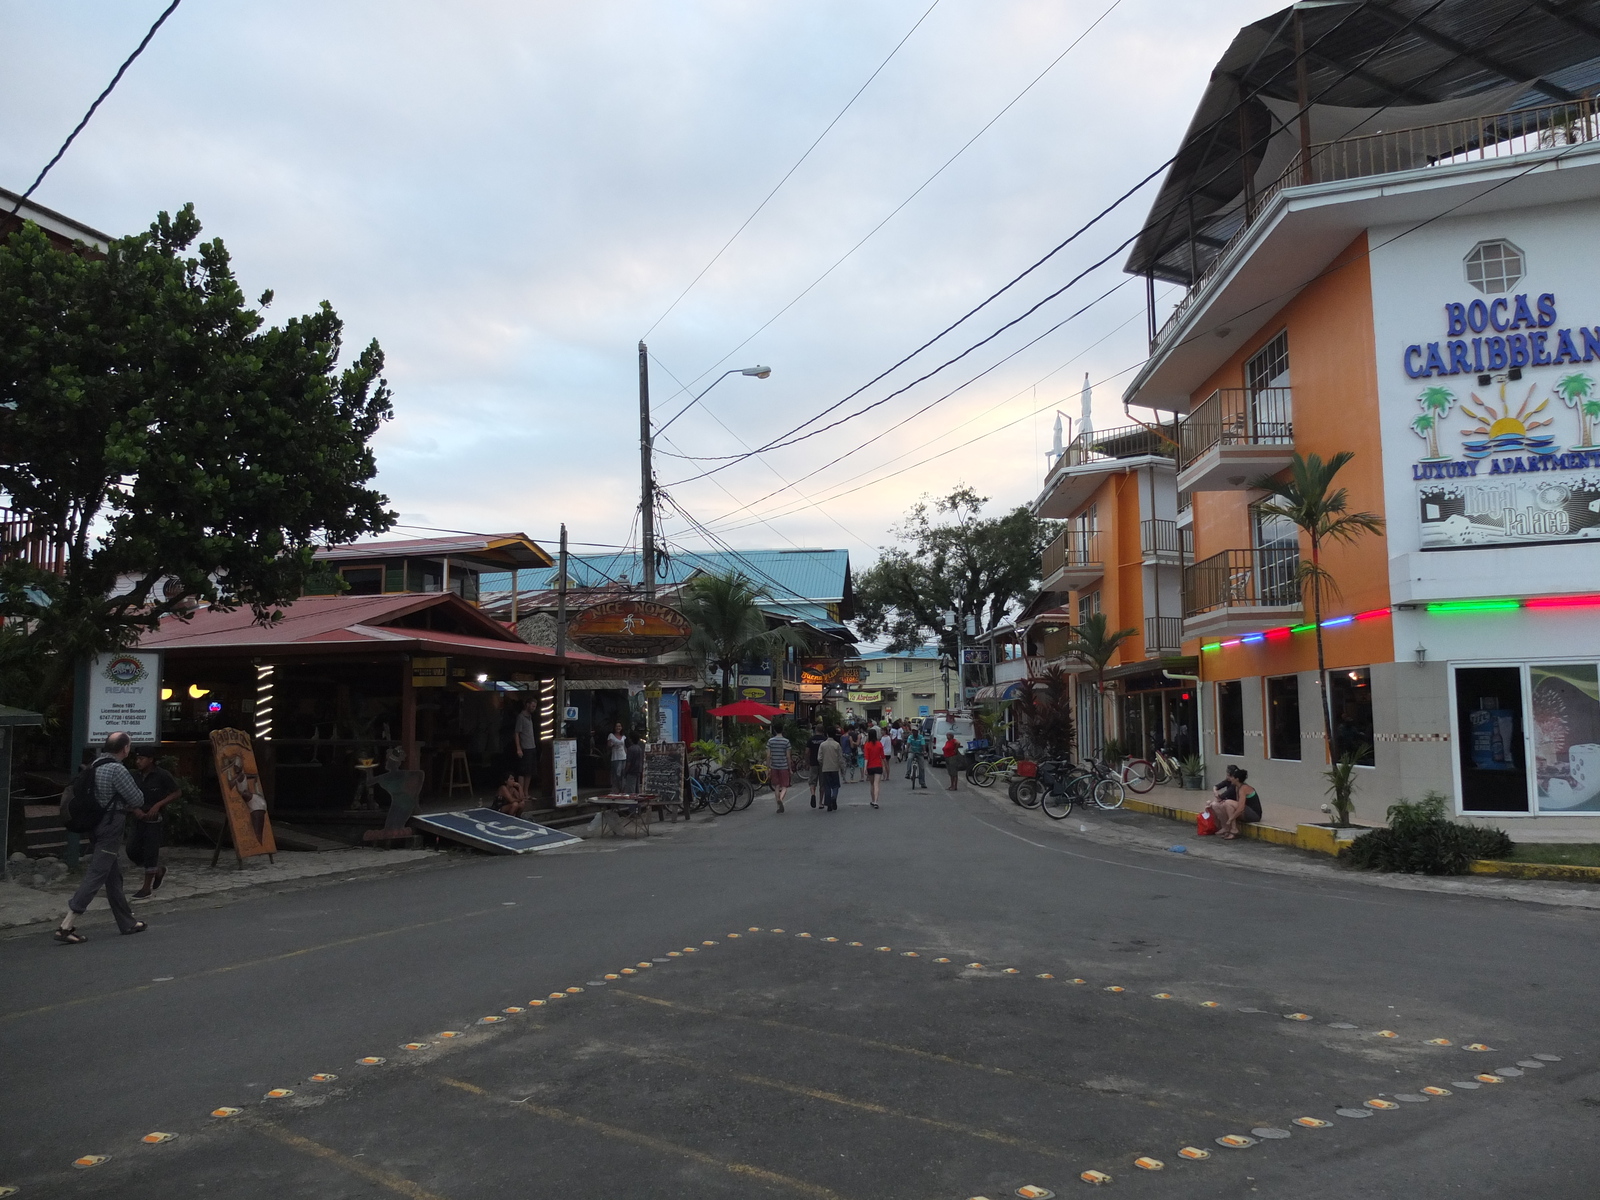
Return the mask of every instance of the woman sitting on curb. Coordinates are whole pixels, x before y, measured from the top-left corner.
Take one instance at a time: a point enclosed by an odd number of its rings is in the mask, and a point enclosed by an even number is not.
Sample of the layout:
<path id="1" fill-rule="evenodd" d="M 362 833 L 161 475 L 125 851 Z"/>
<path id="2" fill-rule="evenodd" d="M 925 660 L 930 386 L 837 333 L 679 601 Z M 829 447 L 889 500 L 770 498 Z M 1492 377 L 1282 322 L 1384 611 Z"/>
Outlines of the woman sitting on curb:
<path id="1" fill-rule="evenodd" d="M 1228 765 L 1225 780 L 1214 787 L 1214 798 L 1208 807 L 1218 823 L 1218 832 L 1222 837 L 1230 840 L 1239 837 L 1240 824 L 1262 820 L 1262 806 L 1257 790 L 1246 783 L 1248 771 L 1236 765 Z"/>

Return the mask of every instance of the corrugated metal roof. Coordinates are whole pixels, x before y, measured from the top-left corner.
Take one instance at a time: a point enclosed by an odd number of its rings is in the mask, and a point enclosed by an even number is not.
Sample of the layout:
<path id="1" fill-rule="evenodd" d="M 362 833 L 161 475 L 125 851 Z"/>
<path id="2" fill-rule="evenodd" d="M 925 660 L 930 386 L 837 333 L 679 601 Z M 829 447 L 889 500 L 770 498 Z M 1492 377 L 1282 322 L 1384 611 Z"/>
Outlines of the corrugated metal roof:
<path id="1" fill-rule="evenodd" d="M 914 659 L 937 660 L 942 653 L 937 646 L 928 644 L 907 651 L 891 652 L 881 650 L 865 653 L 858 656 L 862 661 L 885 660 L 895 660 L 909 658 Z"/>
<path id="2" fill-rule="evenodd" d="M 660 583 L 682 583 L 698 572 L 721 575 L 738 571 L 769 591 L 774 602 L 801 601 L 826 604 L 844 601 L 849 577 L 849 551 L 841 549 L 803 549 L 799 550 L 750 550 L 711 552 L 680 551 L 667 559 Z M 613 554 L 569 555 L 569 577 L 576 586 L 591 587 L 618 580 L 638 581 L 641 576 L 640 556 L 633 551 Z M 522 589 L 545 589 L 554 586 L 555 568 L 520 570 L 517 582 Z M 509 571 L 481 574 L 479 587 L 484 591 L 509 591 L 512 582 Z"/>
<path id="3" fill-rule="evenodd" d="M 465 534 L 433 538 L 362 541 L 317 549 L 313 557 L 319 561 L 346 561 L 387 557 L 452 556 L 474 559 L 488 554 L 491 566 L 508 561 L 542 567 L 553 561 L 544 549 L 526 535 L 519 533 L 494 534 Z"/>

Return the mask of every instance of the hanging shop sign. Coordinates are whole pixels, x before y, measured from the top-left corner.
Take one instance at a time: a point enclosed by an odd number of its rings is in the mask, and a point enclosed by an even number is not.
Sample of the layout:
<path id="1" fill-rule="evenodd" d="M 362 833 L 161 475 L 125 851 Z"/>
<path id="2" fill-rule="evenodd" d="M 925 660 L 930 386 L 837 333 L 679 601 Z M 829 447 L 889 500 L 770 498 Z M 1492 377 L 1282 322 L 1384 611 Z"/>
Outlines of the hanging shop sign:
<path id="1" fill-rule="evenodd" d="M 818 686 L 838 682 L 845 665 L 838 659 L 819 657 L 808 657 L 801 660 L 801 681 L 803 685 Z"/>
<path id="2" fill-rule="evenodd" d="M 851 703 L 866 704 L 876 704 L 881 702 L 883 694 L 879 691 L 853 691 L 848 693 L 847 698 Z"/>
<path id="3" fill-rule="evenodd" d="M 964 664 L 971 665 L 975 664 L 986 665 L 991 661 L 990 647 L 983 647 L 964 647 L 962 651 L 962 660 Z"/>
<path id="4" fill-rule="evenodd" d="M 567 633 L 570 640 L 587 651 L 613 658 L 646 658 L 671 652 L 686 646 L 693 629 L 685 616 L 666 605 L 652 601 L 617 600 L 605 602 L 586 609 L 569 622 Z"/>

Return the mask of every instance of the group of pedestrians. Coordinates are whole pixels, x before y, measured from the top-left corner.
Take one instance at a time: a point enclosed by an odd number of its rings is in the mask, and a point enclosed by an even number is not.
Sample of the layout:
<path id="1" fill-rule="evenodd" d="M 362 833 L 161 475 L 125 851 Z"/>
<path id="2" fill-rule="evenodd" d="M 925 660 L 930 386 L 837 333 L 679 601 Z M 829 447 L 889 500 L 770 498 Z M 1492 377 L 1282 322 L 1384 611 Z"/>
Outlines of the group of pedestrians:
<path id="1" fill-rule="evenodd" d="M 890 761 L 906 763 L 913 792 L 919 784 L 926 791 L 927 738 L 918 726 L 881 727 L 870 721 L 863 726 L 841 729 L 817 723 L 807 732 L 794 727 L 787 733 L 778 729 L 767 742 L 766 763 L 778 813 L 786 812 L 784 800 L 793 783 L 793 773 L 802 753 L 809 789 L 809 806 L 820 811 L 837 811 L 840 791 L 843 783 L 865 781 L 870 787 L 870 807 L 881 808 L 882 784 Z M 801 731 L 807 733 L 803 747 L 798 744 Z"/>
<path id="2" fill-rule="evenodd" d="M 134 915 L 123 885 L 121 859 L 123 849 L 144 872 L 143 885 L 133 898 L 146 899 L 162 886 L 167 870 L 159 864 L 164 828 L 163 810 L 181 796 L 181 789 L 171 774 L 158 765 L 156 748 L 141 745 L 136 751 L 127 732 L 109 734 L 100 752 L 79 778 L 88 791 L 98 818 L 90 834 L 85 875 L 53 937 L 64 944 L 81 944 L 88 939 L 76 929 L 76 923 L 103 887 L 118 930 L 123 934 L 141 933 L 148 927 Z M 133 757 L 138 774 L 129 770 L 125 761 Z"/>

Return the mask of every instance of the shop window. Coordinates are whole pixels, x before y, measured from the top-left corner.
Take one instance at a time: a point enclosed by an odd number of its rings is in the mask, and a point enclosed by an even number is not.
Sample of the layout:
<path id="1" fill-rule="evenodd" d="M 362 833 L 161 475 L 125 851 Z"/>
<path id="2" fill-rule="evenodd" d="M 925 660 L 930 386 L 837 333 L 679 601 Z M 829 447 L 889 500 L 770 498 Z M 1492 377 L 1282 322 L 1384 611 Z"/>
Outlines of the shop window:
<path id="1" fill-rule="evenodd" d="M 1300 761 L 1302 757 L 1299 700 L 1299 679 L 1297 675 L 1269 677 L 1266 682 L 1268 757 L 1279 760 Z"/>
<path id="2" fill-rule="evenodd" d="M 1217 683 L 1216 688 L 1218 750 L 1221 755 L 1243 756 L 1244 750 L 1243 681 L 1235 680 Z"/>
<path id="3" fill-rule="evenodd" d="M 1457 749 L 1461 774 L 1461 804 L 1463 811 L 1490 812 L 1527 812 L 1529 806 L 1524 734 L 1522 684 L 1520 667 L 1456 668 Z"/>
<path id="4" fill-rule="evenodd" d="M 1332 755 L 1336 760 L 1347 753 L 1359 752 L 1356 765 L 1374 767 L 1374 734 L 1370 672 L 1367 668 L 1329 671 L 1329 700 L 1334 729 L 1335 748 Z"/>
<path id="5" fill-rule="evenodd" d="M 1530 665 L 1530 683 L 1538 805 L 1540 812 L 1600 812 L 1600 672 L 1594 664 Z"/>
<path id="6" fill-rule="evenodd" d="M 383 593 L 384 573 L 381 567 L 346 568 L 341 573 L 346 585 L 346 595 L 378 595 Z"/>

